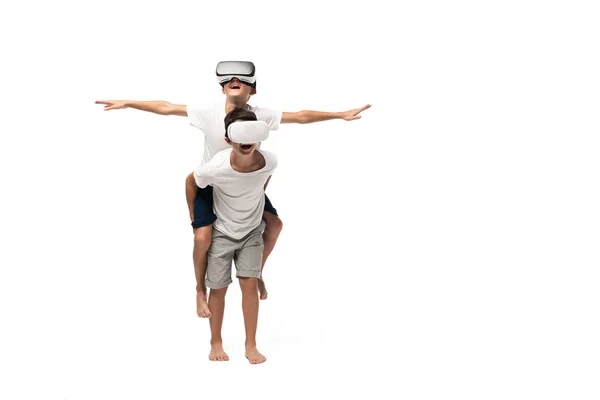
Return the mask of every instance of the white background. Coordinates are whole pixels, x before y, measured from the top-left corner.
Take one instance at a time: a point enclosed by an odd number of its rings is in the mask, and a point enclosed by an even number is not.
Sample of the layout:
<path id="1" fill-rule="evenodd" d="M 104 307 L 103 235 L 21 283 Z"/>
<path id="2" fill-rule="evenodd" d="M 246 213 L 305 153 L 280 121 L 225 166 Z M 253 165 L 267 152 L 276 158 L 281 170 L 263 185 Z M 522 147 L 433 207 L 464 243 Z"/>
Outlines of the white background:
<path id="1" fill-rule="evenodd" d="M 0 168 L 2 189 L 0 215 L 0 398 L 9 400 L 184 399 L 222 398 L 275 399 L 333 398 L 406 399 L 600 399 L 599 191 L 599 14 L 592 1 L 421 1 L 417 2 L 349 1 L 111 1 L 4 2 L 0 8 L 1 68 Z M 201 159 L 203 135 L 183 118 L 159 116 L 129 109 L 106 112 L 93 102 L 102 99 L 165 100 L 180 104 L 219 101 L 223 96 L 213 74 L 217 61 L 250 59 L 257 65 L 258 93 L 250 103 L 286 110 L 342 111 L 372 103 L 361 120 L 282 126 L 263 147 L 278 153 L 280 165 L 267 190 L 284 221 L 284 230 L 264 272 L 271 297 L 261 304 L 258 341 L 267 363 L 250 366 L 243 356 L 243 331 L 239 286 L 230 286 L 223 336 L 231 362 L 208 362 L 209 323 L 196 317 L 191 232 L 185 203 L 184 180 Z"/>

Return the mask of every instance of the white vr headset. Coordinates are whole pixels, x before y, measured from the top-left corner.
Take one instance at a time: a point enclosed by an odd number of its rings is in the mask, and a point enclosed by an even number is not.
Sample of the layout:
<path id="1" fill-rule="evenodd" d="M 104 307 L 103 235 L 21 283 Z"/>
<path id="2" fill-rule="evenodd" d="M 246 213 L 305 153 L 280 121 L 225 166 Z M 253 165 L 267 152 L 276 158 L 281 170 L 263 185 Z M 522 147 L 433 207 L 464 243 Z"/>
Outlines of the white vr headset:
<path id="1" fill-rule="evenodd" d="M 217 64 L 216 71 L 217 80 L 221 86 L 223 86 L 234 78 L 236 78 L 256 89 L 255 65 L 251 62 L 247 61 L 222 61 Z"/>
<path id="2" fill-rule="evenodd" d="M 263 121 L 239 121 L 231 123 L 228 127 L 227 132 L 229 139 L 233 142 L 241 144 L 252 144 L 264 141 L 269 137 L 269 125 Z"/>

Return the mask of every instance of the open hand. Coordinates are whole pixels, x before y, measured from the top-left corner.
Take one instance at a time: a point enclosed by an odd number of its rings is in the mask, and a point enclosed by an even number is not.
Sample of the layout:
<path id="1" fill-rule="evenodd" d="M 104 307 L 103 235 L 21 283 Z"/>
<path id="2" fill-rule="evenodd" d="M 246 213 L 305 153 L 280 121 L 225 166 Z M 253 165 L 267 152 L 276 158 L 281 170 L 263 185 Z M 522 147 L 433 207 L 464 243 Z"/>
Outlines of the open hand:
<path id="1" fill-rule="evenodd" d="M 126 108 L 128 107 L 126 103 L 126 101 L 120 100 L 99 100 L 101 101 L 96 101 L 95 104 L 103 104 L 105 105 L 104 110 L 106 111 L 116 109 L 121 109 Z"/>
<path id="2" fill-rule="evenodd" d="M 350 110 L 347 111 L 342 113 L 342 118 L 347 121 L 355 120 L 361 118 L 361 115 L 359 115 L 361 112 L 371 107 L 371 104 L 368 104 L 364 106 L 363 107 Z"/>

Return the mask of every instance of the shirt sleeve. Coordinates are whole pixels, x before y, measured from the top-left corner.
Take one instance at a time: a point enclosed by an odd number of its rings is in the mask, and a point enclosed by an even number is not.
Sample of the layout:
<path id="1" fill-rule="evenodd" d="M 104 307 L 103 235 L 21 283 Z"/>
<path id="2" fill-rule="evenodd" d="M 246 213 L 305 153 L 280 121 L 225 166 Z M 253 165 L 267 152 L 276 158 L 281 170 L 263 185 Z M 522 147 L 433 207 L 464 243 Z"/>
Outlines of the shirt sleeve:
<path id="1" fill-rule="evenodd" d="M 282 117 L 282 111 L 273 109 L 256 107 L 254 111 L 257 116 L 258 120 L 266 122 L 269 126 L 270 130 L 278 130 Z"/>
<path id="2" fill-rule="evenodd" d="M 189 106 L 189 104 L 186 108 L 189 123 L 193 126 L 198 128 L 205 132 L 207 126 L 208 126 L 212 112 L 213 111 L 211 108 L 194 106 Z"/>
<path id="3" fill-rule="evenodd" d="M 270 173 L 273 173 L 275 169 L 276 169 L 278 164 L 278 160 L 277 156 L 273 153 L 272 152 L 262 151 L 263 155 L 266 159 L 268 164 Z"/>
<path id="4" fill-rule="evenodd" d="M 213 184 L 215 179 L 215 169 L 211 162 L 208 162 L 196 168 L 194 172 L 194 176 L 196 184 L 200 188 L 204 188 L 209 185 Z"/>

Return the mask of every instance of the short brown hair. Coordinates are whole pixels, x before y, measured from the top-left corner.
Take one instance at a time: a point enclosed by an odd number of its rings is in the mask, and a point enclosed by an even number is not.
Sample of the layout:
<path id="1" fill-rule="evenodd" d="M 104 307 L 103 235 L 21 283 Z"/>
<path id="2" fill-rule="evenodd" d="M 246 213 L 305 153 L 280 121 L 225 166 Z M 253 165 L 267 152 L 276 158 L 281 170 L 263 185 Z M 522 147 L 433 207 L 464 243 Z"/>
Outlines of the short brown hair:
<path id="1" fill-rule="evenodd" d="M 257 117 L 255 113 L 251 111 L 244 109 L 240 108 L 236 108 L 230 112 L 226 115 L 224 119 L 225 125 L 225 137 L 229 139 L 227 132 L 228 128 L 233 122 L 241 120 L 244 121 L 257 121 Z"/>

